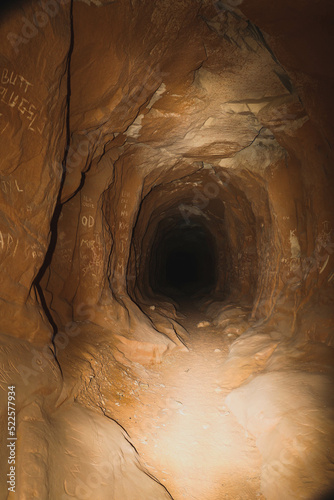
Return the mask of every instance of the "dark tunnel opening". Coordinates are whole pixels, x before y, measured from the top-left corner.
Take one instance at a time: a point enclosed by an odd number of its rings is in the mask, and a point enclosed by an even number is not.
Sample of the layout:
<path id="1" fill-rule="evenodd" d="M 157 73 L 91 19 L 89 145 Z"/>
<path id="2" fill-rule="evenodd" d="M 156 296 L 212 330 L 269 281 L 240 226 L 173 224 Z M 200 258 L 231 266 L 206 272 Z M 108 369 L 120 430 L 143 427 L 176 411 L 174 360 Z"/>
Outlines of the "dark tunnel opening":
<path id="1" fill-rule="evenodd" d="M 151 253 L 150 266 L 150 283 L 153 291 L 171 298 L 179 302 L 203 296 L 214 290 L 217 280 L 217 252 L 214 240 L 209 231 L 200 223 L 185 224 L 183 220 L 179 221 L 173 220 L 171 224 L 166 227 L 163 223 L 158 228 Z"/>
<path id="2" fill-rule="evenodd" d="M 133 232 L 127 272 L 127 291 L 134 302 L 141 308 L 170 303 L 178 310 L 201 307 L 210 301 L 221 302 L 245 303 L 252 306 L 258 285 L 259 268 L 258 263 L 258 224 L 251 205 L 246 195 L 239 186 L 238 179 L 229 182 L 228 186 L 223 183 L 217 196 L 209 200 L 205 208 L 201 210 L 194 204 L 193 191 L 189 191 L 189 186 L 201 186 L 202 193 L 211 180 L 205 170 L 188 176 L 186 180 L 172 182 L 166 186 L 158 185 L 149 192 L 142 202 Z"/>

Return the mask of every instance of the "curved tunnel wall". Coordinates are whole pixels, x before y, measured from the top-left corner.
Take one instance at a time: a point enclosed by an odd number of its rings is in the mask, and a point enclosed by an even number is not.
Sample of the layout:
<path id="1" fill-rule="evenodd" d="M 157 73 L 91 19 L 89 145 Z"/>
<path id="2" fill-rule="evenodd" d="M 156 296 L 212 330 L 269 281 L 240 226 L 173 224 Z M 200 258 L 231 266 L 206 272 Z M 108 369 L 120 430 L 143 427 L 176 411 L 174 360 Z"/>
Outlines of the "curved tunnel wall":
<path id="1" fill-rule="evenodd" d="M 232 301 L 245 296 L 252 302 L 254 317 L 269 317 L 278 299 L 283 299 L 285 310 L 294 309 L 295 318 L 310 297 L 324 303 L 324 296 L 332 296 L 332 152 L 324 138 L 330 135 L 314 104 L 325 96 L 314 94 L 311 83 L 306 85 L 314 99 L 301 100 L 299 94 L 301 83 L 320 79 L 320 73 L 307 68 L 303 79 L 280 46 L 272 24 L 266 41 L 240 11 L 236 17 L 228 11 L 219 14 L 205 2 L 195 11 L 192 2 L 175 3 L 172 10 L 148 1 L 140 11 L 115 2 L 96 9 L 75 1 L 73 8 L 74 43 L 70 69 L 71 97 L 69 143 L 64 142 L 65 106 L 52 107 L 52 102 L 67 102 L 65 75 L 70 35 L 70 13 L 66 6 L 47 27 L 59 36 L 68 27 L 54 87 L 58 88 L 46 102 L 54 112 L 54 122 L 61 125 L 52 132 L 46 128 L 51 146 L 39 162 L 40 178 L 46 179 L 41 188 L 34 184 L 27 195 L 24 220 L 38 219 L 30 194 L 34 192 L 48 214 L 46 224 L 29 226 L 33 262 L 28 259 L 29 250 L 18 244 L 18 232 L 27 233 L 24 223 L 13 231 L 10 223 L 5 221 L 0 231 L 7 236 L 2 253 L 6 267 L 3 317 L 9 330 L 20 336 L 19 316 L 27 313 L 32 322 L 30 330 L 36 332 L 45 319 L 37 312 L 38 306 L 31 287 L 45 255 L 51 218 L 57 199 L 56 193 L 46 195 L 48 180 L 59 189 L 63 155 L 67 162 L 60 197 L 62 208 L 57 227 L 58 237 L 52 261 L 40 282 L 48 308 L 58 324 L 80 317 L 74 312 L 83 302 L 102 309 L 94 318 L 99 322 L 109 315 L 117 319 L 127 315 L 121 311 L 130 303 L 127 292 L 139 303 L 152 292 L 144 272 L 145 249 L 151 247 L 160 216 L 152 207 L 146 216 L 150 223 L 140 222 L 146 201 L 163 184 L 171 189 L 160 211 L 170 207 L 172 216 L 180 215 L 190 218 L 200 214 L 217 242 L 218 255 L 216 291 L 224 291 Z M 21 190 L 7 194 L 9 183 L 15 184 L 11 172 L 12 158 L 4 157 L 5 186 L 0 194 L 15 212 Z M 13 240 L 24 264 L 21 279 L 10 263 L 15 254 L 10 249 Z M 148 32 L 143 45 L 138 47 L 136 36 L 142 33 L 147 19 L 154 19 L 154 29 Z M 19 66 L 25 46 L 17 56 L 10 46 L 7 56 Z M 20 283 L 17 306 L 21 314 L 8 314 L 9 309 L 15 310 L 15 300 L 9 291 L 18 289 Z M 168 36 L 159 37 L 168 15 L 173 19 Z M 224 242 L 219 242 L 214 228 L 209 227 L 209 219 L 213 225 L 223 227 Z M 15 180 L 20 187 L 29 169 L 29 160 Z M 133 19 L 132 30 L 116 30 L 127 17 Z M 18 149 L 28 140 L 27 136 L 17 133 L 14 140 Z M 32 159 L 40 149 L 39 138 L 31 142 Z M 271 40 L 282 58 L 280 63 L 269 48 Z M 96 38 L 93 28 L 98 24 L 104 37 Z M 261 20 L 265 14 L 254 13 L 250 4 L 247 11 Z M 4 88 L 8 83 L 8 67 L 2 75 Z M 316 69 L 320 62 L 314 57 L 308 64 Z M 29 47 L 35 50 L 38 40 L 34 38 Z M 42 164 L 50 168 L 43 178 Z M 34 97 L 37 85 L 28 87 Z M 125 211 L 124 201 L 129 194 L 130 201 Z M 82 86 L 83 81 L 100 83 Z M 32 82 L 32 75 L 26 74 L 25 79 Z M 103 200 L 109 198 L 107 209 Z"/>
<path id="2" fill-rule="evenodd" d="M 168 277 L 164 275 L 167 264 L 166 260 L 169 250 L 178 246 L 178 240 L 182 241 L 184 235 L 193 233 L 194 241 L 190 245 L 201 248 L 207 255 L 207 264 L 199 263 L 196 271 L 203 276 L 203 281 L 199 280 L 196 286 L 189 288 L 190 295 L 195 296 L 205 289 L 208 296 L 215 294 L 217 299 L 230 298 L 253 301 L 258 280 L 258 260 L 256 242 L 256 222 L 251 205 L 242 191 L 235 188 L 232 181 L 225 182 L 217 176 L 213 177 L 205 169 L 185 177 L 182 181 L 176 180 L 166 185 L 162 184 L 152 189 L 142 202 L 133 234 L 133 240 L 128 272 L 131 276 L 129 283 L 129 293 L 140 301 L 154 300 L 155 296 L 164 291 L 167 296 Z M 170 234 L 169 249 L 166 245 Z M 194 251 L 193 257 L 200 259 Z M 195 234 L 198 230 L 198 242 Z"/>

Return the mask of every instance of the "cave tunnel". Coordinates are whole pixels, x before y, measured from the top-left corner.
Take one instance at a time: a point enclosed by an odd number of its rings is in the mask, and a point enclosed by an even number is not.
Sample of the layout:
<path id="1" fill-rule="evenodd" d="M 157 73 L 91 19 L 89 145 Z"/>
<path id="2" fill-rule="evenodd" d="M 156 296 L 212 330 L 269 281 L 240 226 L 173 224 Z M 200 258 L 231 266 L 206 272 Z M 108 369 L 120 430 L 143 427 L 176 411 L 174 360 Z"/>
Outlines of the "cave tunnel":
<path id="1" fill-rule="evenodd" d="M 257 239 L 263 218 L 257 218 L 243 187 L 243 180 L 237 177 L 233 178 L 225 172 L 219 176 L 210 168 L 203 168 L 195 164 L 194 171 L 181 180 L 177 179 L 167 184 L 161 183 L 155 186 L 144 197 L 139 208 L 137 220 L 134 227 L 129 260 L 128 275 L 128 291 L 133 300 L 141 308 L 149 302 L 158 303 L 162 301 L 172 302 L 180 313 L 185 308 L 195 311 L 203 302 L 234 302 L 238 304 L 251 306 L 254 302 L 260 271 L 257 249 Z M 266 196 L 263 192 L 264 204 Z"/>
<path id="2" fill-rule="evenodd" d="M 333 96 L 334 74 L 332 60 L 334 3 L 320 0 L 306 10 L 303 1 L 213 0 L 22 0 L 2 3 L 0 9 L 0 351 L 1 437 L 11 445 L 0 449 L 0 498 L 49 500 L 282 500 L 331 498 L 333 488 L 334 256 Z"/>

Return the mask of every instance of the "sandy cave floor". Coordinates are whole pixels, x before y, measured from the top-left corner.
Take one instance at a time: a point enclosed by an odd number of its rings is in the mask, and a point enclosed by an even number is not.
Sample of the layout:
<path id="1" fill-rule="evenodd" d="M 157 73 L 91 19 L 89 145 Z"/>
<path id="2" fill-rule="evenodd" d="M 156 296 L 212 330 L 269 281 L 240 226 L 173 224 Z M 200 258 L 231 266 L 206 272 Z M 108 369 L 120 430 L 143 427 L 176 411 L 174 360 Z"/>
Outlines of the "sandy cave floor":
<path id="1" fill-rule="evenodd" d="M 101 383 L 103 411 L 126 429 L 147 470 L 167 488 L 175 500 L 214 500 L 229 499 L 233 500 L 264 499 L 260 492 L 260 474 L 261 458 L 253 437 L 242 428 L 224 404 L 225 396 L 231 391 L 226 387 L 220 387 L 220 368 L 228 353 L 229 345 L 236 339 L 235 335 L 224 335 L 218 328 L 211 326 L 197 327 L 199 323 L 206 320 L 200 312 L 195 315 L 193 309 L 185 313 L 185 318 L 179 321 L 190 334 L 186 341 L 190 352 L 178 352 L 165 358 L 161 364 L 143 372 L 140 379 L 135 379 L 129 370 L 118 370 L 115 366 L 108 365 L 108 391 Z M 81 395 L 78 399 L 83 398 L 87 406 L 87 395 Z"/>
<path id="2" fill-rule="evenodd" d="M 121 500 L 167 498 L 167 492 L 147 476 L 150 475 L 165 487 L 174 500 L 204 500 L 300 499 L 315 500 L 334 483 L 333 436 L 334 403 L 332 390 L 334 367 L 333 348 L 317 342 L 298 343 L 290 339 L 283 340 L 276 328 L 245 320 L 250 310 L 235 304 L 217 304 L 220 314 L 212 323 L 212 308 L 205 314 L 193 307 L 177 317 L 179 323 L 189 334 L 182 334 L 189 350 L 175 349 L 158 364 L 147 367 L 135 362 L 120 358 L 109 329 L 87 322 L 77 323 L 77 331 L 57 354 L 62 377 L 53 359 L 44 367 L 42 376 L 33 362 L 38 352 L 27 343 L 5 336 L 0 351 L 3 355 L 7 386 L 17 379 L 18 484 L 20 498 L 58 499 L 65 490 L 65 498 L 113 498 Z M 16 367 L 26 365 L 30 382 L 23 391 Z M 112 477 L 103 479 L 101 466 L 112 464 Z M 57 456 L 63 456 L 56 470 L 51 465 Z M 100 473 L 98 485 L 92 487 L 90 481 Z M 79 493 L 88 486 L 90 495 Z"/>

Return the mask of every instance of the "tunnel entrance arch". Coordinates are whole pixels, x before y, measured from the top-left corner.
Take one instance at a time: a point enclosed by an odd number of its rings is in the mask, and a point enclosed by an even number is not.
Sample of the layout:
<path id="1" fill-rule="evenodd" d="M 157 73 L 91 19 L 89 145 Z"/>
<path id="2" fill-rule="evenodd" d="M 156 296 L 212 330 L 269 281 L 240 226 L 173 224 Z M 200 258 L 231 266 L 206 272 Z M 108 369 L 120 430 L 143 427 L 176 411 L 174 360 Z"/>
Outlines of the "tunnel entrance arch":
<path id="1" fill-rule="evenodd" d="M 156 304 L 170 302 L 182 309 L 187 300 L 195 302 L 205 300 L 242 302 L 253 304 L 258 282 L 258 264 L 257 251 L 258 221 L 253 211 L 253 207 L 243 189 L 245 181 L 237 176 L 228 176 L 229 182 L 224 182 L 224 171 L 213 177 L 209 168 L 196 170 L 181 179 L 177 178 L 167 183 L 149 184 L 139 210 L 133 231 L 129 261 L 127 269 L 127 292 L 140 308 L 147 311 L 147 307 Z M 194 192 L 197 200 L 214 178 L 216 185 L 216 196 L 212 196 L 202 208 L 194 203 Z M 185 218 L 182 206 L 187 208 Z"/>

